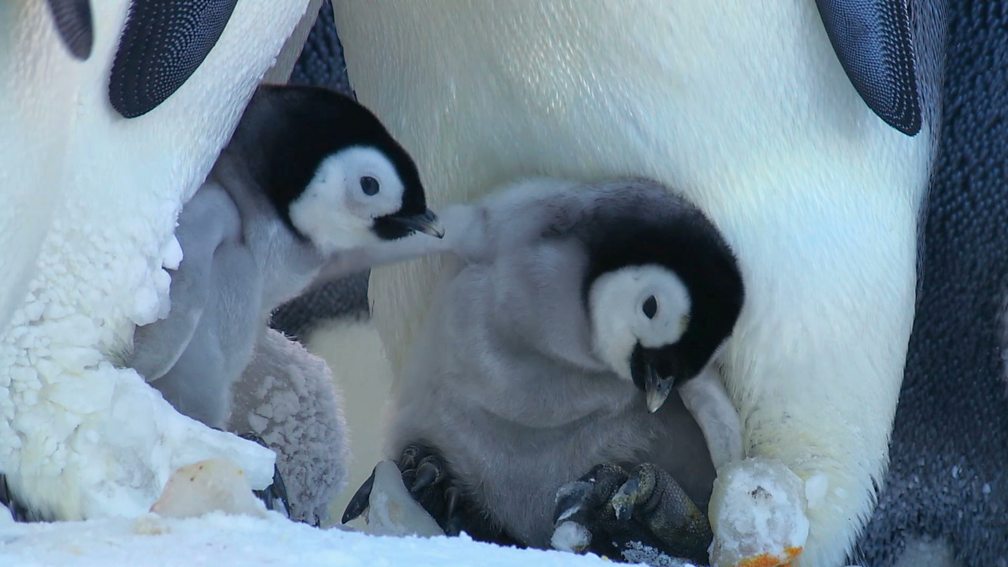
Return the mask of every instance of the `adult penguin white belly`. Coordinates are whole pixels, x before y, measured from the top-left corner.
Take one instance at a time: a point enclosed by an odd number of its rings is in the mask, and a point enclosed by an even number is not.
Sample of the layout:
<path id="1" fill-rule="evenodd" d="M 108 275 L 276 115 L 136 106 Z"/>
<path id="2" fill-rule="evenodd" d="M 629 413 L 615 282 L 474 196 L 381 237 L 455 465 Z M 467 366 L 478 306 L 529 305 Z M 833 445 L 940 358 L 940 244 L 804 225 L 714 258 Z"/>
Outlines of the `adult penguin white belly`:
<path id="1" fill-rule="evenodd" d="M 208 457 L 229 457 L 245 469 L 254 487 L 261 488 L 272 480 L 273 455 L 258 445 L 205 427 L 176 413 L 134 370 L 114 368 L 115 355 L 127 347 L 134 325 L 151 322 L 167 309 L 168 274 L 161 267 L 179 261 L 173 227 L 181 205 L 203 181 L 257 83 L 305 12 L 308 1 L 178 4 L 134 0 L 130 24 L 140 40 L 120 39 L 130 1 L 65 1 L 15 0 L 0 3 L 0 243 L 0 469 L 21 505 L 34 517 L 70 519 L 146 512 L 174 468 Z M 171 11 L 206 10 L 196 18 L 176 18 L 166 27 Z M 134 83 L 123 86 L 112 69 L 121 67 Z M 171 26 L 205 26 L 195 31 Z M 151 9 L 162 13 L 149 19 Z"/>
<path id="2" fill-rule="evenodd" d="M 913 5 L 923 126 L 915 137 L 903 135 L 872 112 L 846 77 L 814 1 L 774 2 L 647 1 L 633 4 L 569 1 L 545 3 L 337 3 L 335 15 L 353 86 L 361 102 L 374 109 L 417 159 L 435 202 L 473 198 L 497 184 L 532 173 L 588 179 L 614 175 L 645 175 L 682 190 L 712 218 L 738 255 L 747 287 L 747 303 L 726 352 L 725 380 L 745 422 L 747 455 L 780 460 L 814 488 L 807 513 L 811 526 L 801 565 L 838 566 L 872 509 L 875 483 L 881 479 L 914 310 L 918 218 L 926 191 L 934 137 L 940 9 L 933 1 Z M 400 361 L 427 303 L 438 265 L 424 264 L 375 272 L 372 283 L 374 315 L 394 360 Z M 858 44 L 842 54 L 857 74 Z M 844 2 L 822 2 L 824 16 Z"/>

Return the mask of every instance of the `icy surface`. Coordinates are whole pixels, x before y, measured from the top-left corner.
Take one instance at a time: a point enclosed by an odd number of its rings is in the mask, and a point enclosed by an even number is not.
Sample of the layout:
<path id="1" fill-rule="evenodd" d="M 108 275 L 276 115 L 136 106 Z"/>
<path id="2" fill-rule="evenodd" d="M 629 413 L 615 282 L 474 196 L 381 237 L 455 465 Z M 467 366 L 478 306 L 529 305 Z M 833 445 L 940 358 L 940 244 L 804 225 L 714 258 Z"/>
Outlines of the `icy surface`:
<path id="1" fill-rule="evenodd" d="M 759 557 L 759 565 L 785 565 L 804 548 L 809 532 L 809 522 L 806 516 L 805 486 L 801 479 L 780 462 L 765 459 L 752 458 L 732 463 L 719 470 L 711 498 L 711 525 L 716 535 L 711 555 L 713 565 L 736 565 L 744 560 L 755 561 Z"/>
<path id="2" fill-rule="evenodd" d="M 169 479 L 161 496 L 151 507 L 151 511 L 163 517 L 184 518 L 201 516 L 210 511 L 258 516 L 265 516 L 266 509 L 262 502 L 255 497 L 242 470 L 229 461 L 221 459 L 208 459 L 181 468 L 174 472 Z"/>
<path id="3" fill-rule="evenodd" d="M 201 518 L 167 519 L 152 515 L 133 520 L 111 519 L 45 524 L 4 524 L 0 519 L 0 565 L 38 566 L 43 565 L 71 565 L 82 567 L 177 565 L 218 567 L 224 565 L 323 565 L 359 567 L 478 565 L 482 567 L 524 567 L 530 565 L 549 567 L 613 566 L 613 562 L 594 556 L 584 556 L 552 551 L 522 550 L 475 542 L 465 536 L 453 538 L 380 537 L 334 529 L 321 530 L 288 521 L 273 512 L 262 518 L 215 513 Z"/>

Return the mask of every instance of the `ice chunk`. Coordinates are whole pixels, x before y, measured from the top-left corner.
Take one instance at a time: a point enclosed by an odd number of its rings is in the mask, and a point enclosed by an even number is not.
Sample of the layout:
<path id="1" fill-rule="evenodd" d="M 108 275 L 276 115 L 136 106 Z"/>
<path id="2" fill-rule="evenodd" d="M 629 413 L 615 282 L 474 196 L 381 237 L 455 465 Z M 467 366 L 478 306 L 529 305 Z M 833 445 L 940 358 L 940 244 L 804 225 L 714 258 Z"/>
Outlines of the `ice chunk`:
<path id="1" fill-rule="evenodd" d="M 179 518 L 198 517 L 213 511 L 219 511 L 229 514 L 239 514 L 255 516 L 266 516 L 265 506 L 254 495 L 243 470 L 226 459 L 208 459 L 177 469 L 170 477 L 160 497 L 151 507 L 151 511 L 161 516 Z"/>
<path id="2" fill-rule="evenodd" d="M 770 566 L 789 564 L 803 550 L 809 531 L 809 522 L 806 513 L 806 493 L 803 481 L 781 462 L 767 459 L 752 458 L 729 464 L 720 470 L 713 489 L 710 520 L 715 536 L 711 554 L 712 564 L 718 566 L 733 566 L 741 564 L 756 564 Z"/>

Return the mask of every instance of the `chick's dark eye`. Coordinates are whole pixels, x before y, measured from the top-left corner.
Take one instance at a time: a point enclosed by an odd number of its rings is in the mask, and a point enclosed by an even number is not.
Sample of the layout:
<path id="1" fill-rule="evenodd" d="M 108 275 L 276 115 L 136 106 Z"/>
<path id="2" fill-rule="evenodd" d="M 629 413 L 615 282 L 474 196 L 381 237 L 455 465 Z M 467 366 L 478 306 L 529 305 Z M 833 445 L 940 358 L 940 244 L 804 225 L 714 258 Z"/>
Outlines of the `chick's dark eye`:
<path id="1" fill-rule="evenodd" d="M 652 319 L 655 317 L 658 307 L 656 298 L 652 295 L 647 298 L 644 302 L 642 306 L 642 310 L 644 314 L 648 319 Z"/>
<path id="2" fill-rule="evenodd" d="M 362 190 L 366 195 L 371 196 L 375 195 L 379 192 L 380 188 L 379 182 L 374 178 L 369 176 L 365 176 L 360 178 L 360 186 Z"/>

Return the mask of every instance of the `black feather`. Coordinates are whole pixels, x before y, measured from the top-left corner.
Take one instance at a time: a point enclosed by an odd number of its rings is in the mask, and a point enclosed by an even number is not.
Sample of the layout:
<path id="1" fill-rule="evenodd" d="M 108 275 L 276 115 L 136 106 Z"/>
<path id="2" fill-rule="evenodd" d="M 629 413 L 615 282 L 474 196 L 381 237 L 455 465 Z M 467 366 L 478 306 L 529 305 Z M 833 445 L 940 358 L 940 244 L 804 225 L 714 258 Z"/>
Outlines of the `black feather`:
<path id="1" fill-rule="evenodd" d="M 354 100 L 337 92 L 317 87 L 264 85 L 257 90 L 246 109 L 226 151 L 239 152 L 268 194 L 271 201 L 285 222 L 296 234 L 300 234 L 291 222 L 288 207 L 302 194 L 325 158 L 341 150 L 354 146 L 372 147 L 385 155 L 393 165 L 404 185 L 401 209 L 394 215 L 418 215 L 426 212 L 426 199 L 417 167 L 408 153 L 389 133 L 375 115 Z M 380 217 L 375 223 L 374 231 L 380 238 L 395 238 L 404 236 L 409 232 L 392 223 L 385 224 Z"/>
<path id="2" fill-rule="evenodd" d="M 639 199 L 628 198 L 629 193 L 635 189 L 629 186 L 611 202 L 602 198 L 596 203 L 593 213 L 572 228 L 570 233 L 585 244 L 589 260 L 582 291 L 583 299 L 586 303 L 592 283 L 600 276 L 627 266 L 656 265 L 666 267 L 677 275 L 686 287 L 691 299 L 691 316 L 686 330 L 678 342 L 663 349 L 663 360 L 676 362 L 677 368 L 663 368 L 663 375 L 693 377 L 701 371 L 721 343 L 731 334 L 744 302 L 744 288 L 741 274 L 734 255 L 716 227 L 697 208 L 678 197 L 661 189 L 642 192 Z"/>
<path id="3" fill-rule="evenodd" d="M 817 5 L 827 33 L 841 64 L 856 90 L 871 110 L 892 127 L 910 136 L 920 132 L 922 115 L 911 29 L 911 17 L 906 0 L 817 0 Z"/>
<path id="4" fill-rule="evenodd" d="M 205 59 L 223 32 L 238 0 L 132 0 L 126 22 L 115 57 L 109 84 L 109 96 L 112 106 L 125 118 L 138 117 L 154 109 L 181 87 Z"/>
<path id="5" fill-rule="evenodd" d="M 62 40 L 69 51 L 74 57 L 80 60 L 86 60 L 90 55 L 93 45 L 94 33 L 92 15 L 89 0 L 47 0 L 57 30 Z"/>

